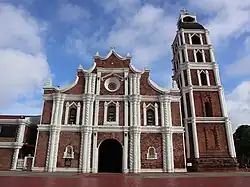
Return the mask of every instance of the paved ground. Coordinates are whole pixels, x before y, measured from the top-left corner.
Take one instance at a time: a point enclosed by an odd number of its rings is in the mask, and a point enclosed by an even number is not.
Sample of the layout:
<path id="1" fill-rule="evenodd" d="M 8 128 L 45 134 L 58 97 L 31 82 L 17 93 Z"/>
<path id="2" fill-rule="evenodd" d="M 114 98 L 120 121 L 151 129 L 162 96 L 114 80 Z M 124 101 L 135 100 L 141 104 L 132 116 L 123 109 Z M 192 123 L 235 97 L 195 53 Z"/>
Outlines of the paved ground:
<path id="1" fill-rule="evenodd" d="M 145 173 L 133 175 L 131 174 L 127 175 L 119 174 L 91 174 L 55 173 L 24 172 L 0 172 L 0 187 L 27 187 L 31 186 L 38 187 L 114 187 L 181 187 L 240 187 L 250 187 L 250 172 L 245 172 L 205 173 L 177 173 L 175 174 Z"/>

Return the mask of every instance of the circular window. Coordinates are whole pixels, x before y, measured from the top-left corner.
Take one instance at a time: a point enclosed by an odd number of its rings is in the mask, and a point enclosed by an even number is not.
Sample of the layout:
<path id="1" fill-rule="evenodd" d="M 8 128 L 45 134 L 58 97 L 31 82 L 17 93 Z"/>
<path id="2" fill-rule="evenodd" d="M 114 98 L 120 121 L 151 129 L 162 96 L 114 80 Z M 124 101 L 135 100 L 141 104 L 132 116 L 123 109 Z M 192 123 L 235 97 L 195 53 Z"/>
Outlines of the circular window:
<path id="1" fill-rule="evenodd" d="M 116 85 L 114 82 L 112 82 L 108 84 L 108 88 L 111 90 L 115 90 L 117 86 Z"/>
<path id="2" fill-rule="evenodd" d="M 105 81 L 104 85 L 107 90 L 111 92 L 117 91 L 119 89 L 120 85 L 120 83 L 118 79 L 114 77 L 110 78 L 109 78 Z"/>

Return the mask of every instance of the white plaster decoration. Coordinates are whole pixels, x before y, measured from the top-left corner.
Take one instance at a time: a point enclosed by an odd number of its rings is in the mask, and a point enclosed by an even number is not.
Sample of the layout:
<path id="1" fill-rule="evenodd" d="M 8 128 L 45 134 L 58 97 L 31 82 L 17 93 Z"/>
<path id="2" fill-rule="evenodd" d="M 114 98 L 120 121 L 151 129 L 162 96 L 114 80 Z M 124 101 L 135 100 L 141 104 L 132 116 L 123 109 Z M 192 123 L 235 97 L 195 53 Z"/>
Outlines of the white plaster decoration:
<path id="1" fill-rule="evenodd" d="M 70 106 L 68 101 L 66 104 L 65 112 L 65 116 L 64 123 L 65 125 L 68 124 L 68 118 L 69 112 L 69 108 Z"/>
<path id="2" fill-rule="evenodd" d="M 188 33 L 189 43 L 192 45 L 191 33 Z"/>
<path id="3" fill-rule="evenodd" d="M 159 124 L 158 111 L 158 105 L 156 102 L 154 107 L 155 109 L 155 125 L 158 126 Z"/>
<path id="4" fill-rule="evenodd" d="M 112 78 L 108 78 L 104 83 L 104 86 L 106 90 L 110 91 L 108 92 L 113 92 L 117 91 L 120 87 L 120 82 L 117 78 L 113 77 L 110 77 Z"/>
<path id="5" fill-rule="evenodd" d="M 203 62 L 206 63 L 205 52 L 204 50 L 201 50 L 202 54 Z"/>
<path id="6" fill-rule="evenodd" d="M 186 44 L 184 33 L 185 32 L 181 31 L 181 35 L 183 43 L 184 44 Z"/>
<path id="7" fill-rule="evenodd" d="M 173 151 L 170 149 L 173 149 L 172 143 L 173 145 L 172 137 L 172 133 L 170 132 L 166 132 L 166 137 L 167 145 L 166 149 L 167 161 L 167 172 L 173 172 L 174 168 L 172 163 L 173 157 Z"/>
<path id="8" fill-rule="evenodd" d="M 84 133 L 83 138 L 84 138 L 83 145 L 84 143 L 83 148 L 83 153 L 82 151 L 83 155 L 82 156 L 83 160 L 82 167 L 81 169 L 83 173 L 86 173 L 87 172 L 87 168 L 88 160 L 87 161 L 88 157 L 88 150 L 87 152 L 88 146 L 88 133 L 86 132 L 82 132 Z"/>
<path id="9" fill-rule="evenodd" d="M 91 72 L 88 77 L 88 81 L 89 79 L 88 84 L 88 92 L 87 93 L 91 94 L 92 88 L 92 79 Z"/>
<path id="10" fill-rule="evenodd" d="M 160 105 L 161 115 L 161 126 L 164 126 L 164 105 L 162 101 L 160 101 Z"/>
<path id="11" fill-rule="evenodd" d="M 54 96 L 53 98 L 52 105 L 52 109 L 51 120 L 51 124 L 55 123 L 54 122 L 55 115 L 55 111 L 56 105 L 55 107 L 56 103 L 54 99 Z M 44 99 L 43 103 L 44 105 L 44 101 L 45 101 Z M 42 117 L 41 116 L 41 118 L 42 118 Z"/>
<path id="12" fill-rule="evenodd" d="M 63 157 L 64 159 L 69 158 L 70 159 L 74 159 L 74 151 L 73 146 L 69 145 L 65 147 L 65 152 L 64 150 Z"/>
<path id="13" fill-rule="evenodd" d="M 92 137 L 92 132 L 91 131 L 87 133 L 89 134 L 87 135 L 88 137 L 88 141 L 87 156 L 87 172 L 89 173 L 91 170 L 90 162 L 91 160 L 91 144 L 92 140 L 91 135 Z"/>
<path id="14" fill-rule="evenodd" d="M 199 36 L 201 45 L 203 45 L 202 33 L 201 35 L 201 33 L 197 36 Z"/>
<path id="15" fill-rule="evenodd" d="M 188 85 L 192 85 L 192 83 L 191 72 L 189 68 L 187 70 L 187 77 Z"/>
<path id="16" fill-rule="evenodd" d="M 163 163 L 163 172 L 167 172 L 167 160 L 166 149 L 167 145 L 165 132 L 163 130 L 162 132 L 162 147 L 163 145 L 162 149 Z"/>
<path id="17" fill-rule="evenodd" d="M 81 106 L 80 102 L 78 102 L 77 107 L 77 112 L 76 121 L 76 125 L 79 125 L 80 120 L 80 116 Z"/>
<path id="18" fill-rule="evenodd" d="M 210 79 L 208 70 L 205 71 L 206 75 L 207 81 L 208 86 L 210 86 Z"/>
<path id="19" fill-rule="evenodd" d="M 123 154 L 123 172 L 126 173 L 128 172 L 128 134 L 126 131 L 124 134 L 124 139 Z"/>
<path id="20" fill-rule="evenodd" d="M 206 40 L 208 45 L 211 45 L 211 39 L 210 41 L 209 31 L 207 29 L 205 32 Z"/>
<path id="21" fill-rule="evenodd" d="M 82 130 L 81 134 L 80 147 L 80 151 L 79 166 L 79 171 L 82 172 L 83 172 L 83 168 L 84 158 L 83 159 L 84 153 L 84 133 Z"/>
<path id="22" fill-rule="evenodd" d="M 16 170 L 17 168 L 18 157 L 19 151 L 21 149 L 17 148 L 13 150 L 15 151 L 14 152 L 12 158 L 12 163 L 11 170 Z"/>
<path id="23" fill-rule="evenodd" d="M 98 155 L 97 140 L 97 132 L 93 132 L 93 144 L 92 151 L 93 149 L 92 164 L 92 171 L 93 173 L 97 173 L 98 171 L 97 167 L 98 168 L 97 164 L 98 166 Z"/>
<path id="24" fill-rule="evenodd" d="M 193 50 L 194 60 L 197 64 L 197 54 L 196 56 L 197 51 L 195 50 Z"/>
<path id="25" fill-rule="evenodd" d="M 84 93 L 88 93 L 88 85 L 89 79 L 88 78 L 88 74 L 86 73 L 85 75 L 84 73 L 85 83 Z"/>
<path id="26" fill-rule="evenodd" d="M 146 103 L 143 103 L 143 116 L 144 126 L 147 126 L 147 108 Z"/>
<path id="27" fill-rule="evenodd" d="M 96 82 L 97 85 L 96 90 L 96 94 L 99 95 L 100 94 L 100 90 L 101 76 L 101 72 L 97 72 L 97 84 Z"/>
<path id="28" fill-rule="evenodd" d="M 53 166 L 52 171 L 55 172 L 56 170 L 57 161 L 58 155 L 58 151 L 60 136 L 60 131 L 57 130 L 55 133 L 55 144 L 54 151 L 53 160 L 53 164 L 52 168 Z"/>
<path id="29" fill-rule="evenodd" d="M 226 104 L 224 95 L 224 91 L 222 86 L 220 86 L 219 89 L 219 97 L 221 106 L 222 114 L 223 117 L 228 117 L 227 107 Z"/>
<path id="30" fill-rule="evenodd" d="M 155 173 L 159 173 L 164 172 L 163 169 L 141 169 L 141 172 L 146 173 L 152 173 L 150 172 Z"/>
<path id="31" fill-rule="evenodd" d="M 229 119 L 227 118 L 226 117 L 225 123 L 227 138 L 228 145 L 229 151 L 231 157 L 236 158 L 236 154 L 234 142 L 233 136 L 231 123 Z"/>
<path id="32" fill-rule="evenodd" d="M 181 40 L 181 36 L 180 33 L 177 33 L 178 41 L 180 47 L 182 44 Z"/>
<path id="33" fill-rule="evenodd" d="M 119 104 L 118 100 L 117 102 L 109 101 L 111 102 L 105 102 L 104 105 L 104 125 L 115 125 L 119 126 Z M 108 121 L 107 116 L 108 112 L 108 108 L 110 104 L 114 104 L 116 107 L 116 112 L 115 110 L 116 114 L 116 118 L 115 121 Z"/>
<path id="34" fill-rule="evenodd" d="M 183 122 L 185 123 L 185 129 L 186 143 L 186 148 L 187 158 L 190 158 L 190 149 L 189 134 L 189 130 L 187 122 Z"/>
<path id="35" fill-rule="evenodd" d="M 128 112 L 129 108 L 128 110 L 128 101 L 124 101 L 124 120 L 125 126 L 126 128 L 129 124 L 129 122 L 128 119 L 129 121 L 128 114 L 129 110 Z"/>
<path id="36" fill-rule="evenodd" d="M 209 49 L 211 62 L 216 62 L 214 52 L 212 46 L 210 46 Z"/>
<path id="37" fill-rule="evenodd" d="M 98 126 L 98 122 L 99 108 L 99 102 L 97 99 L 95 102 L 95 108 L 94 121 L 94 126 Z"/>
<path id="38" fill-rule="evenodd" d="M 132 76 L 130 74 L 129 79 L 129 94 L 132 95 L 133 93 L 133 87 L 132 80 Z"/>
<path id="39" fill-rule="evenodd" d="M 151 160 L 156 160 L 157 158 L 157 154 L 156 149 L 152 146 L 151 145 L 148 149 L 146 156 L 146 159 Z"/>
<path id="40" fill-rule="evenodd" d="M 221 82 L 220 77 L 218 64 L 214 64 L 213 67 L 213 69 L 215 77 L 216 85 L 221 86 Z"/>
<path id="41" fill-rule="evenodd" d="M 125 84 L 125 95 L 128 95 L 129 94 L 128 90 L 129 91 L 128 87 L 129 89 L 128 80 L 128 72 L 124 72 L 124 78 L 125 82 L 124 80 Z"/>
<path id="42" fill-rule="evenodd" d="M 189 62 L 188 52 L 187 51 L 187 47 L 185 46 L 183 50 L 184 50 L 185 62 Z"/>
<path id="43" fill-rule="evenodd" d="M 130 132 L 130 137 L 128 138 L 130 138 L 129 153 L 129 171 L 132 172 L 134 171 L 134 162 L 135 158 L 132 156 L 134 156 L 133 151 L 134 153 L 134 144 L 133 146 L 134 142 L 134 137 L 132 132 Z"/>

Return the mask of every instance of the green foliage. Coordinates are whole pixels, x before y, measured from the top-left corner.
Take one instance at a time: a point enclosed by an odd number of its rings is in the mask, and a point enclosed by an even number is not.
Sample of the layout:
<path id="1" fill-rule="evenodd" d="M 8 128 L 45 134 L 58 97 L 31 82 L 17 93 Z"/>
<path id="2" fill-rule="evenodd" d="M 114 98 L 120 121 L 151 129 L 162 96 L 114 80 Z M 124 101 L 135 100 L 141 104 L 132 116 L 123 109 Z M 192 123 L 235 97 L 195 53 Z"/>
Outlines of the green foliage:
<path id="1" fill-rule="evenodd" d="M 250 163 L 250 126 L 248 125 L 240 125 L 236 130 L 233 136 L 234 136 L 234 139 L 236 151 L 238 161 L 240 164 L 240 166 L 245 166 L 246 164 L 249 165 Z"/>

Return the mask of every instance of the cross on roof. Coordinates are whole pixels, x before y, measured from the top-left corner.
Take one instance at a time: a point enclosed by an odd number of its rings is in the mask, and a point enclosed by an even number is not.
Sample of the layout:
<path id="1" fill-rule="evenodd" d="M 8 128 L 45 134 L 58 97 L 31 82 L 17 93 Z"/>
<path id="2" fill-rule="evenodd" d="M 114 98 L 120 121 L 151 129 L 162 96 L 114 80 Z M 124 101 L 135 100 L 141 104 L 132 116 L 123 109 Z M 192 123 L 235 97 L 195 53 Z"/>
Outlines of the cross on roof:
<path id="1" fill-rule="evenodd" d="M 113 46 L 111 46 L 111 50 L 115 50 L 115 47 Z"/>
<path id="2" fill-rule="evenodd" d="M 187 12 L 189 11 L 185 8 L 183 8 L 179 11 L 183 14 L 189 13 Z"/>

